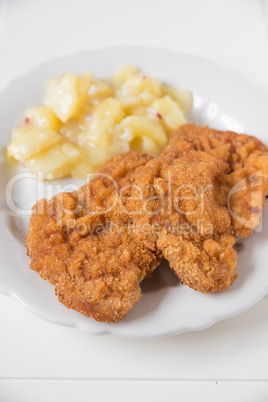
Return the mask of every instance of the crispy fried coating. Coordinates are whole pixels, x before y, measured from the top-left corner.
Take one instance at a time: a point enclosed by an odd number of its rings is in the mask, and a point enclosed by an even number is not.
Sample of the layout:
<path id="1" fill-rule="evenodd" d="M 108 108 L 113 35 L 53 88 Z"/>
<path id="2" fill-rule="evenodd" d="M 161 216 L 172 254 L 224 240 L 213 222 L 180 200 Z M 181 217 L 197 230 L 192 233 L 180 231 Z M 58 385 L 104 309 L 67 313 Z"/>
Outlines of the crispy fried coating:
<path id="1" fill-rule="evenodd" d="M 265 145 L 252 136 L 214 130 L 207 127 L 199 127 L 194 124 L 183 125 L 171 135 L 169 144 L 158 158 L 137 169 L 134 182 L 141 193 L 134 189 L 128 204 L 129 209 L 135 214 L 136 227 L 135 240 L 151 249 L 160 249 L 171 266 L 183 283 L 196 290 L 207 293 L 224 290 L 234 282 L 237 276 L 236 269 L 237 255 L 233 247 L 238 237 L 248 237 L 259 222 L 267 191 L 268 161 L 268 151 Z"/>
<path id="2" fill-rule="evenodd" d="M 27 238 L 27 244 L 28 252 L 31 257 L 31 268 L 39 272 L 41 277 L 50 281 L 55 287 L 55 291 L 60 301 L 66 306 L 102 322 L 116 322 L 122 319 L 137 302 L 141 296 L 141 290 L 139 284 L 144 277 L 150 274 L 159 264 L 162 258 L 159 252 L 150 250 L 144 246 L 135 244 L 129 234 L 127 212 L 122 210 L 123 201 L 120 203 L 120 189 L 130 187 L 136 168 L 145 164 L 151 158 L 146 155 L 133 152 L 118 156 L 110 160 L 91 181 L 77 191 L 70 193 L 62 193 L 54 197 L 50 201 L 41 200 L 34 206 Z M 122 206 L 117 214 L 118 205 Z"/>
<path id="3" fill-rule="evenodd" d="M 258 225 L 265 202 L 265 196 L 268 190 L 267 178 L 268 176 L 268 150 L 266 146 L 255 137 L 244 134 L 240 134 L 230 131 L 221 131 L 205 127 L 200 127 L 194 124 L 187 124 L 182 126 L 171 135 L 169 148 L 178 149 L 183 143 L 183 147 L 187 146 L 191 149 L 205 152 L 227 163 L 229 167 L 229 174 L 220 176 L 215 184 L 217 188 L 216 194 L 219 205 L 227 207 L 231 216 L 234 229 L 237 236 L 244 237 L 250 236 Z M 163 152 L 172 152 L 168 148 Z"/>
<path id="4" fill-rule="evenodd" d="M 133 228 L 133 234 L 136 242 L 153 250 L 161 250 L 171 267 L 184 284 L 196 290 L 206 293 L 220 291 L 229 287 L 236 279 L 237 254 L 233 247 L 236 240 L 227 208 L 219 205 L 215 194 L 216 190 L 215 182 L 218 176 L 225 174 L 228 170 L 227 164 L 206 153 L 197 151 L 191 151 L 185 147 L 167 150 L 158 158 L 150 161 L 145 165 L 136 170 L 133 190 L 127 206 L 136 224 Z"/>

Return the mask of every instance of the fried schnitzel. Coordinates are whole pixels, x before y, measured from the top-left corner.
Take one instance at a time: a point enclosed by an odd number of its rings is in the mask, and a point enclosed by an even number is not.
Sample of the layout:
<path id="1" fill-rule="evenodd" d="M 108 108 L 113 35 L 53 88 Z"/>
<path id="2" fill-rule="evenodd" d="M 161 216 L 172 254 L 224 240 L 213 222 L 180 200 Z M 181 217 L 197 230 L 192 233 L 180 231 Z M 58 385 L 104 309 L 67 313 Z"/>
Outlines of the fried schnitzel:
<path id="1" fill-rule="evenodd" d="M 136 170 L 133 190 L 127 207 L 134 213 L 137 229 L 134 233 L 135 240 L 153 250 L 160 249 L 171 266 L 183 283 L 196 290 L 207 293 L 224 290 L 230 286 L 237 277 L 236 268 L 237 254 L 233 248 L 238 236 L 245 237 L 250 235 L 259 222 L 267 190 L 268 160 L 267 147 L 254 137 L 228 132 L 222 132 L 188 123 L 172 134 L 169 144 L 159 157 Z M 138 195 L 137 188 L 142 190 L 142 199 Z"/>
<path id="2" fill-rule="evenodd" d="M 251 235 L 259 222 L 265 202 L 265 196 L 268 190 L 268 185 L 267 181 L 268 173 L 268 149 L 261 141 L 254 137 L 244 134 L 240 134 L 230 131 L 221 131 L 205 127 L 200 127 L 194 124 L 187 124 L 182 126 L 171 135 L 169 147 L 163 152 L 171 152 L 170 148 L 180 148 L 182 143 L 186 142 L 190 149 L 205 152 L 227 163 L 229 167 L 229 174 L 220 176 L 215 184 L 217 188 L 216 195 L 219 205 L 227 207 L 232 219 L 232 225 L 235 230 L 236 235 L 242 237 L 247 237 Z"/>
<path id="3" fill-rule="evenodd" d="M 230 286 L 237 277 L 236 268 L 237 255 L 233 247 L 235 240 L 234 232 L 231 225 L 231 219 L 227 209 L 218 204 L 215 194 L 216 189 L 215 184 L 217 177 L 226 173 L 228 166 L 223 162 L 203 152 L 178 150 L 176 156 L 173 149 L 170 154 L 167 152 L 158 158 L 150 161 L 145 165 L 136 170 L 133 190 L 127 205 L 131 215 L 136 223 L 132 233 L 136 242 L 153 250 L 161 250 L 171 267 L 184 284 L 205 293 L 224 290 Z M 142 193 L 142 197 L 139 197 L 138 191 Z"/>
<path id="4" fill-rule="evenodd" d="M 141 296 L 140 282 L 158 266 L 161 260 L 161 253 L 134 243 L 128 232 L 128 217 L 126 212 L 117 213 L 120 196 L 120 189 L 131 185 L 136 168 L 145 164 L 151 158 L 146 155 L 132 152 L 116 157 L 107 162 L 97 175 L 88 183 L 76 192 L 59 194 L 48 201 L 42 199 L 34 206 L 27 238 L 27 248 L 32 260 L 30 266 L 33 270 L 38 271 L 43 279 L 48 279 L 55 287 L 55 291 L 60 301 L 66 306 L 102 322 L 118 321 L 122 319 L 137 302 Z"/>

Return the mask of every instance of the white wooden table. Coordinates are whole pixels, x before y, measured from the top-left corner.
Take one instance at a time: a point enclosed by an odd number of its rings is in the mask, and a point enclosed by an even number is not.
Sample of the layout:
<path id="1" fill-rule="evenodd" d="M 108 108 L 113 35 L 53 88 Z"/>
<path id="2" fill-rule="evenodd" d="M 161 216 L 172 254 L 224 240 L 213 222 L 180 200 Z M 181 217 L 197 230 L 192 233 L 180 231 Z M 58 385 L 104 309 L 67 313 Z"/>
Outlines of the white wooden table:
<path id="1" fill-rule="evenodd" d="M 65 401 L 132 401 L 137 400 L 164 401 L 210 401 L 263 402 L 268 400 L 268 296 L 264 297 L 260 302 L 248 311 L 238 316 L 218 323 L 206 330 L 159 340 L 136 341 L 107 336 L 94 337 L 70 328 L 61 327 L 44 321 L 32 315 L 11 299 L 0 295 L 0 402 Z M 0 0 L 0 88 L 4 87 L 10 80 L 45 60 L 86 48 L 124 44 L 166 48 L 202 56 L 268 90 L 268 0 L 166 0 L 162 2 L 150 0 L 136 0 L 132 2 L 121 0 Z"/>

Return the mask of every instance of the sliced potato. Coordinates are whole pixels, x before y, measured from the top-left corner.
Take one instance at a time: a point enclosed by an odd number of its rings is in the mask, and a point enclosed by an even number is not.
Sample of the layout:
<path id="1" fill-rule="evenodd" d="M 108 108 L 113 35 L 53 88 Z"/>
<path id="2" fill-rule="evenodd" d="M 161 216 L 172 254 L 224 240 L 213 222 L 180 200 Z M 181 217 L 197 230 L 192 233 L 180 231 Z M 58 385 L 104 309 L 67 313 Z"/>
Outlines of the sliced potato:
<path id="1" fill-rule="evenodd" d="M 141 100 L 139 96 L 119 96 L 121 95 L 117 96 L 117 99 L 120 103 L 122 107 L 127 114 L 132 114 L 133 109 L 134 109 L 140 106 L 141 104 Z"/>
<path id="2" fill-rule="evenodd" d="M 107 98 L 100 102 L 96 107 L 91 119 L 84 124 L 85 130 L 81 134 L 80 139 L 80 145 L 93 144 L 91 145 L 98 146 L 105 150 L 109 145 L 112 139 L 114 126 L 122 120 L 125 114 L 121 106 L 119 101 L 113 98 Z"/>
<path id="3" fill-rule="evenodd" d="M 132 65 L 130 65 L 124 64 L 115 75 L 114 78 L 114 80 L 120 82 L 118 83 L 123 83 L 127 80 L 126 79 L 133 75 L 138 73 L 139 71 L 140 70 L 136 67 Z"/>
<path id="4" fill-rule="evenodd" d="M 151 106 L 154 100 L 156 100 L 157 96 L 147 91 L 143 91 L 139 96 L 143 105 L 147 106 Z"/>
<path id="5" fill-rule="evenodd" d="M 38 154 L 47 150 L 47 149 L 60 142 L 61 138 L 59 134 L 55 131 L 47 128 L 36 128 L 28 128 L 27 131 L 24 127 L 22 134 L 15 137 L 7 147 L 8 156 L 15 158 L 17 160 L 22 160 L 31 158 Z"/>
<path id="6" fill-rule="evenodd" d="M 90 161 L 88 160 L 89 158 L 86 159 L 81 161 L 81 163 L 79 159 L 79 162 L 75 164 L 71 172 L 72 177 L 79 179 L 85 179 L 87 175 L 88 174 L 89 174 L 96 171 L 96 170 L 92 165 Z"/>
<path id="7" fill-rule="evenodd" d="M 168 129 L 173 130 L 177 128 L 181 125 L 187 122 L 179 104 L 173 100 L 170 96 L 165 96 L 164 98 L 156 99 L 158 100 L 154 101 L 152 106 L 163 120 L 165 124 Z"/>
<path id="8" fill-rule="evenodd" d="M 25 123 L 26 124 L 21 124 L 15 128 L 12 132 L 11 136 L 12 140 L 16 139 L 20 137 L 29 131 L 29 127 L 30 128 L 32 127 L 27 124 Z"/>
<path id="9" fill-rule="evenodd" d="M 137 75 L 132 75 L 126 79 L 126 80 L 121 87 L 120 90 L 119 94 L 122 96 L 137 96 L 145 92 L 149 93 L 154 96 L 158 97 L 161 96 L 162 92 L 162 86 L 161 82 L 148 76 L 146 76 L 139 74 L 135 74 Z"/>
<path id="10" fill-rule="evenodd" d="M 77 76 L 73 74 L 66 74 L 59 79 L 52 79 L 48 80 L 47 92 L 45 99 L 45 104 L 52 107 L 55 113 L 59 118 L 62 122 L 66 122 L 70 118 L 78 114 L 81 107 L 86 98 L 91 79 L 89 76 Z"/>
<path id="11" fill-rule="evenodd" d="M 50 149 L 48 151 L 36 156 L 31 159 L 27 159 L 25 163 L 28 169 L 32 172 L 42 172 L 45 179 L 50 180 L 60 178 L 66 176 L 70 174 L 75 164 L 79 159 L 81 155 L 80 151 L 74 146 L 68 143 L 61 143 Z"/>
<path id="12" fill-rule="evenodd" d="M 193 101 L 192 93 L 188 90 L 180 88 L 175 88 L 171 86 L 165 85 L 163 85 L 163 91 L 164 95 L 168 95 L 172 97 L 171 98 L 179 103 L 186 118 L 188 116 L 190 112 L 192 107 Z"/>
<path id="13" fill-rule="evenodd" d="M 29 126 L 27 127 L 32 126 L 46 128 L 57 131 L 60 127 L 61 123 L 59 119 L 56 115 L 51 107 L 41 106 L 37 106 L 27 110 L 24 115 L 24 122 Z"/>
<path id="14" fill-rule="evenodd" d="M 142 140 L 140 147 L 141 149 L 139 150 L 148 154 L 153 157 L 157 157 L 160 153 L 162 149 L 161 146 L 160 146 L 154 142 L 151 138 L 147 137 L 143 137 Z"/>
<path id="15" fill-rule="evenodd" d="M 88 91 L 88 95 L 89 99 L 97 99 L 114 96 L 114 91 L 112 87 L 107 85 L 105 82 L 99 81 L 93 81 L 90 85 Z"/>
<path id="16" fill-rule="evenodd" d="M 127 116 L 120 124 L 121 129 L 123 134 L 129 132 L 131 135 L 132 141 L 136 138 L 143 138 L 144 136 L 150 138 L 159 145 L 163 147 L 167 144 L 167 136 L 161 124 L 151 121 L 145 117 L 141 116 Z"/>

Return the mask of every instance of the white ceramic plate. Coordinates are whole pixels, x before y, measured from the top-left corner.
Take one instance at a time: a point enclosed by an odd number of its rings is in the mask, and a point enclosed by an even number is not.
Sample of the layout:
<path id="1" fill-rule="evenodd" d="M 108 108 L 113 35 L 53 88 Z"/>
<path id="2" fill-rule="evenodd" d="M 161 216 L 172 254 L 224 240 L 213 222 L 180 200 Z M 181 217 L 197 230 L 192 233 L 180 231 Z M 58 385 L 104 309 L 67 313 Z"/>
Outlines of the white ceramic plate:
<path id="1" fill-rule="evenodd" d="M 268 249 L 266 245 L 268 233 L 268 209 L 264 211 L 262 224 L 253 236 L 243 242 L 243 249 L 239 252 L 238 267 L 239 278 L 233 286 L 223 293 L 204 295 L 182 286 L 167 265 L 156 270 L 151 278 L 142 283 L 143 297 L 122 322 L 109 324 L 99 323 L 61 305 L 55 295 L 53 286 L 39 278 L 39 274 L 29 269 L 29 259 L 26 255 L 25 243 L 28 221 L 27 211 L 41 196 L 37 191 L 37 181 L 33 179 L 17 179 L 9 187 L 12 191 L 12 198 L 16 205 L 25 211 L 25 217 L 10 216 L 0 212 L 1 237 L 0 246 L 1 259 L 0 268 L 0 292 L 16 299 L 38 316 L 58 324 L 75 327 L 92 334 L 113 334 L 127 337 L 138 338 L 160 337 L 205 328 L 220 320 L 241 313 L 259 301 L 268 290 L 268 271 L 266 267 L 268 258 Z M 3 149 L 8 143 L 11 129 L 18 115 L 28 107 L 36 104 L 42 100 L 44 80 L 48 77 L 58 76 L 66 72 L 83 73 L 90 70 L 95 76 L 102 77 L 110 76 L 124 63 L 137 65 L 145 72 L 175 86 L 189 88 L 194 93 L 194 108 L 189 120 L 202 125 L 207 124 L 212 127 L 250 133 L 267 143 L 267 115 L 268 95 L 206 61 L 189 55 L 172 53 L 164 50 L 154 50 L 129 47 L 117 47 L 92 51 L 86 51 L 47 62 L 15 80 L 0 95 L 0 124 L 1 130 L 0 145 Z M 17 171 L 17 167 L 9 165 L 2 156 L 0 174 L 0 196 L 5 199 L 6 185 Z M 66 190 L 67 180 L 55 183 L 53 191 Z M 45 189 L 44 196 L 51 196 L 51 186 Z M 57 189 L 56 184 L 62 185 Z"/>

